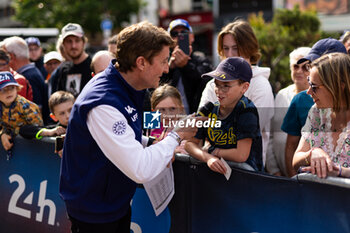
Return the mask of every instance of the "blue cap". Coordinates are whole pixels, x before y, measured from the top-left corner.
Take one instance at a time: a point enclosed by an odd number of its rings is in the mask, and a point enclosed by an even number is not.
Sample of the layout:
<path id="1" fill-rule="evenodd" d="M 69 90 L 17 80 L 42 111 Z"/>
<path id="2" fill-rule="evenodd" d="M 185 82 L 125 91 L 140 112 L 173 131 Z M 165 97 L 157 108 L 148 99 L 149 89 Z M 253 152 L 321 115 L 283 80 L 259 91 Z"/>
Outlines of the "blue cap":
<path id="1" fill-rule="evenodd" d="M 41 45 L 40 40 L 36 37 L 29 37 L 25 39 L 25 40 L 28 46 L 29 45 L 34 44 L 38 46 L 39 46 Z"/>
<path id="2" fill-rule="evenodd" d="M 226 82 L 240 79 L 249 83 L 252 77 L 252 71 L 251 67 L 247 61 L 240 57 L 230 57 L 220 62 L 220 63 L 214 71 L 207 73 L 203 74 L 202 77 L 211 77 L 223 82 Z"/>
<path id="3" fill-rule="evenodd" d="M 13 76 L 10 72 L 6 71 L 7 72 L 0 72 L 0 89 L 3 89 L 4 87 L 12 85 L 19 86 L 19 85 Z"/>
<path id="4" fill-rule="evenodd" d="M 193 32 L 191 27 L 187 21 L 183 19 L 178 19 L 171 21 L 167 30 L 169 34 L 175 27 L 181 26 L 186 27 L 191 33 Z"/>
<path id="5" fill-rule="evenodd" d="M 304 57 L 298 60 L 297 64 L 300 64 L 308 60 L 308 61 L 312 62 L 320 57 L 325 54 L 333 53 L 338 52 L 347 54 L 347 52 L 345 46 L 339 41 L 335 39 L 331 38 L 325 38 L 327 39 L 322 39 L 315 43 L 308 54 Z"/>

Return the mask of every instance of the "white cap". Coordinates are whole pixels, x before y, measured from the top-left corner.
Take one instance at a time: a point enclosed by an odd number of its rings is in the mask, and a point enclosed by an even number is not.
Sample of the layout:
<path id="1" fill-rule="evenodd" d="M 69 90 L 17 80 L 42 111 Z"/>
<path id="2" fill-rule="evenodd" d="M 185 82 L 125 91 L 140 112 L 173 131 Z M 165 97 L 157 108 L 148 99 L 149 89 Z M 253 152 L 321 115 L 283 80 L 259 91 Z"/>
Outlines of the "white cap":
<path id="1" fill-rule="evenodd" d="M 63 27 L 61 31 L 62 39 L 65 39 L 67 36 L 72 35 L 79 37 L 83 37 L 84 36 L 84 32 L 82 28 L 79 24 L 73 23 L 69 23 Z"/>
<path id="2" fill-rule="evenodd" d="M 61 54 L 55 51 L 52 51 L 44 55 L 44 63 L 46 63 L 51 60 L 55 59 L 60 61 L 61 63 L 63 60 L 63 59 L 61 55 L 59 55 Z"/>

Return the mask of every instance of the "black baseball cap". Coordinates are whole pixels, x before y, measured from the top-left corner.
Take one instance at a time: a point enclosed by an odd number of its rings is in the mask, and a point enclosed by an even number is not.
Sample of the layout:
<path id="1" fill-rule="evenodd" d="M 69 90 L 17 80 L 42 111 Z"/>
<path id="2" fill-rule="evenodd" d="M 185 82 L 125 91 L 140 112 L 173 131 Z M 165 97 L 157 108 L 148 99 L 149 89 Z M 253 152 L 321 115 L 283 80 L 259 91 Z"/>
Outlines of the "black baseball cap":
<path id="1" fill-rule="evenodd" d="M 246 82 L 250 82 L 250 81 L 252 77 L 252 70 L 250 64 L 242 58 L 240 57 L 230 57 L 220 62 L 220 63 L 214 71 L 207 73 L 203 74 L 202 77 L 211 77 L 216 79 L 220 81 L 226 82 L 240 79 Z"/>

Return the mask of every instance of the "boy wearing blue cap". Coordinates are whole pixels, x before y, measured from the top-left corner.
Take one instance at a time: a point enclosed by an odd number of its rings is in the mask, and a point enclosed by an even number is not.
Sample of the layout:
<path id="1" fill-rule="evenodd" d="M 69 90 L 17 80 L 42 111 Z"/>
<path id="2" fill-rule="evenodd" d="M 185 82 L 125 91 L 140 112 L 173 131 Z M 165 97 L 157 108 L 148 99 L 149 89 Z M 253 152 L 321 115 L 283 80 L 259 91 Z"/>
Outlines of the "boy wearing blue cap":
<path id="1" fill-rule="evenodd" d="M 17 135 L 21 126 L 30 124 L 37 125 L 43 125 L 42 117 L 38 106 L 19 95 L 17 95 L 20 85 L 16 81 L 13 76 L 10 72 L 0 72 L 0 116 L 1 114 L 0 120 L 1 132 L 0 130 L 1 140 L 2 144 L 5 150 L 10 150 L 13 145 L 13 137 Z"/>
<path id="2" fill-rule="evenodd" d="M 216 127 L 212 123 L 207 129 L 203 128 L 199 129 L 195 139 L 187 143 L 185 147 L 190 155 L 202 161 L 206 162 L 211 170 L 224 174 L 226 173 L 226 169 L 220 158 L 236 162 L 246 162 L 257 171 L 262 171 L 262 141 L 259 124 L 259 119 L 256 107 L 244 94 L 247 90 L 252 76 L 252 71 L 250 65 L 242 58 L 236 57 L 232 57 L 224 60 L 219 64 L 216 70 L 205 74 L 203 76 L 211 77 L 215 79 L 215 92 L 219 100 L 214 106 L 209 117 L 212 120 L 221 120 L 221 127 Z M 200 148 L 200 140 L 208 142 L 207 146 Z"/>

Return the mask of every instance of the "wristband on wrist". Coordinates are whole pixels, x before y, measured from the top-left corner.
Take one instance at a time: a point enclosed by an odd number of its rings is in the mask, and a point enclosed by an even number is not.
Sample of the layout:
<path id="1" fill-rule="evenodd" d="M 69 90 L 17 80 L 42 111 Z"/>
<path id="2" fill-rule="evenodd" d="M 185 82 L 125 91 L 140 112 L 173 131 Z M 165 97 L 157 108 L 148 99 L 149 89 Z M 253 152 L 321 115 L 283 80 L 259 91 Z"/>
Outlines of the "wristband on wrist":
<path id="1" fill-rule="evenodd" d="M 43 128 L 37 132 L 35 137 L 37 137 L 35 138 L 39 140 L 43 138 L 43 136 L 39 135 L 47 128 Z"/>
<path id="2" fill-rule="evenodd" d="M 341 177 L 342 175 L 342 167 L 339 163 L 339 172 L 338 177 Z"/>
<path id="3" fill-rule="evenodd" d="M 149 136 L 148 138 L 147 147 L 152 145 L 156 138 L 152 136 Z"/>
<path id="4" fill-rule="evenodd" d="M 176 132 L 172 131 L 168 133 L 168 137 L 169 136 L 175 139 L 178 143 L 180 146 L 182 139 L 181 138 Z"/>
<path id="5" fill-rule="evenodd" d="M 219 151 L 220 149 L 219 148 L 215 148 L 215 149 L 212 154 L 213 155 L 217 157 L 219 157 Z"/>
<path id="6" fill-rule="evenodd" d="M 312 152 L 314 149 L 315 148 L 311 148 L 310 152 L 306 155 L 304 159 L 307 166 L 308 165 L 311 163 L 308 161 L 308 157 L 310 154 L 310 160 L 311 158 Z"/>

